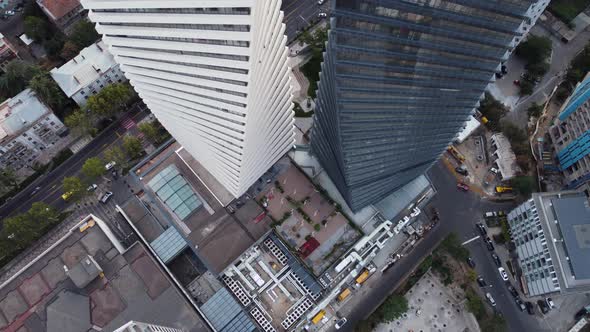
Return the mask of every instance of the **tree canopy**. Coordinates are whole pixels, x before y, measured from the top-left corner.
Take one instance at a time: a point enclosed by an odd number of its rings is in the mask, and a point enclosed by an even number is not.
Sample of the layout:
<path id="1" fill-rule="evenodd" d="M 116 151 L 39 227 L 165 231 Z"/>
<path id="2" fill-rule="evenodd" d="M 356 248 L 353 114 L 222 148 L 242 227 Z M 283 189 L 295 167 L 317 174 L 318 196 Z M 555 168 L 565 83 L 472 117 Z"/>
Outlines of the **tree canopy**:
<path id="1" fill-rule="evenodd" d="M 29 16 L 24 18 L 24 31 L 27 36 L 32 39 L 36 42 L 41 42 L 48 38 L 49 31 L 49 27 L 46 21 L 40 17 L 34 16 Z"/>
<path id="2" fill-rule="evenodd" d="M 86 160 L 82 167 L 82 170 L 83 174 L 92 179 L 96 178 L 104 174 L 106 171 L 103 161 L 98 157 L 93 157 Z"/>
<path id="3" fill-rule="evenodd" d="M 408 311 L 408 302 L 406 298 L 402 295 L 394 294 L 386 299 L 386 301 L 378 308 L 378 312 L 380 316 L 384 322 L 389 322 L 393 321 L 402 316 L 406 312 Z"/>
<path id="4" fill-rule="evenodd" d="M 0 250 L 3 256 L 11 256 L 13 252 L 22 250 L 28 246 L 42 235 L 48 225 L 55 224 L 59 219 L 59 213 L 53 208 L 45 203 L 35 202 L 27 212 L 11 217 L 3 219 L 3 227 L 0 233 Z"/>
<path id="5" fill-rule="evenodd" d="M 127 166 L 127 156 L 121 148 L 117 146 L 113 146 L 113 147 L 108 149 L 104 151 L 104 156 L 105 160 L 112 161 L 124 168 Z"/>
<path id="6" fill-rule="evenodd" d="M 500 119 L 508 112 L 504 105 L 497 100 L 490 94 L 486 92 L 484 99 L 480 101 L 480 105 L 478 109 L 489 121 L 486 125 L 490 130 L 495 131 L 500 131 Z"/>
<path id="7" fill-rule="evenodd" d="M 70 193 L 71 197 L 75 200 L 79 199 L 85 192 L 84 184 L 82 182 L 78 177 L 72 176 L 70 177 L 65 177 L 62 182 L 63 189 L 64 193 Z"/>
<path id="8" fill-rule="evenodd" d="M 88 114 L 84 110 L 77 109 L 72 113 L 65 117 L 64 121 L 65 125 L 73 131 L 79 134 L 84 135 L 89 133 L 92 126 L 92 120 Z"/>
<path id="9" fill-rule="evenodd" d="M 87 20 L 81 20 L 75 24 L 69 37 L 69 41 L 78 47 L 79 50 L 89 46 L 96 42 L 99 39 L 99 35 L 96 31 L 93 23 Z"/>
<path id="10" fill-rule="evenodd" d="M 542 114 L 543 108 L 543 106 L 536 103 L 532 103 L 527 110 L 527 113 L 529 117 L 538 117 Z"/>
<path id="11" fill-rule="evenodd" d="M 107 86 L 95 95 L 89 97 L 87 101 L 86 107 L 98 116 L 109 117 L 120 112 L 132 96 L 133 92 L 128 84 L 124 83 L 116 83 Z"/>
<path id="12" fill-rule="evenodd" d="M 1 185 L 6 187 L 10 187 L 14 189 L 18 187 L 18 178 L 16 174 L 13 169 L 9 168 L 5 168 L 1 170 L 0 171 L 0 183 Z"/>
<path id="13" fill-rule="evenodd" d="M 35 92 L 40 99 L 50 106 L 53 110 L 61 109 L 66 101 L 66 97 L 55 81 L 51 77 L 47 72 L 43 72 L 36 75 L 30 80 L 29 84 L 29 88 Z"/>
<path id="14" fill-rule="evenodd" d="M 522 196 L 527 197 L 535 190 L 535 179 L 531 176 L 516 176 L 510 180 L 511 185 L 514 189 L 515 190 L 522 195 Z"/>
<path id="15" fill-rule="evenodd" d="M 123 140 L 123 147 L 131 159 L 133 159 L 139 157 L 143 152 L 143 147 L 140 140 L 138 138 L 131 136 L 125 136 Z"/>
<path id="16" fill-rule="evenodd" d="M 531 34 L 526 40 L 522 42 L 517 46 L 515 50 L 515 54 L 525 60 L 529 64 L 536 64 L 544 62 L 547 57 L 551 54 L 552 46 L 551 40 L 546 37 L 535 36 Z"/>
<path id="17" fill-rule="evenodd" d="M 42 72 L 38 66 L 19 60 L 11 60 L 6 66 L 4 75 L 0 76 L 0 94 L 2 94 L 6 97 L 11 97 L 19 93 L 26 88 L 33 77 Z"/>
<path id="18" fill-rule="evenodd" d="M 138 125 L 139 130 L 150 142 L 154 143 L 158 141 L 161 135 L 160 135 L 158 127 L 154 121 L 150 122 L 143 122 Z"/>

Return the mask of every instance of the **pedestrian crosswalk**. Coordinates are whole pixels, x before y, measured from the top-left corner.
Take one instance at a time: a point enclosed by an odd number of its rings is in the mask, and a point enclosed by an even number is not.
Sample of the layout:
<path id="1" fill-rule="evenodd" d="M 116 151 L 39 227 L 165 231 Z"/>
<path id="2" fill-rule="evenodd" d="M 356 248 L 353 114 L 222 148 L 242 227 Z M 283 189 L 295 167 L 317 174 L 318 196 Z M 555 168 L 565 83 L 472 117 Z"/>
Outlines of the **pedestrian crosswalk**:
<path id="1" fill-rule="evenodd" d="M 135 126 L 135 122 L 130 118 L 124 118 L 121 123 L 121 127 L 127 130 L 128 130 L 134 126 Z"/>

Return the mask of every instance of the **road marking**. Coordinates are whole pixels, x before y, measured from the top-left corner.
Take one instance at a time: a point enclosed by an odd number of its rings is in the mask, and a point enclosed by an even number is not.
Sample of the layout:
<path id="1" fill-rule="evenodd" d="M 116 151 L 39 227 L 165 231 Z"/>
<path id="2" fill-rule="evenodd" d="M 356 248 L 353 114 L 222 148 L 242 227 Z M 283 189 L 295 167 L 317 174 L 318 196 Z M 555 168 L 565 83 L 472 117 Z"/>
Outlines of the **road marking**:
<path id="1" fill-rule="evenodd" d="M 477 236 L 473 238 L 468 240 L 461 244 L 463 246 L 478 239 L 479 238 L 481 237 L 479 236 Z"/>

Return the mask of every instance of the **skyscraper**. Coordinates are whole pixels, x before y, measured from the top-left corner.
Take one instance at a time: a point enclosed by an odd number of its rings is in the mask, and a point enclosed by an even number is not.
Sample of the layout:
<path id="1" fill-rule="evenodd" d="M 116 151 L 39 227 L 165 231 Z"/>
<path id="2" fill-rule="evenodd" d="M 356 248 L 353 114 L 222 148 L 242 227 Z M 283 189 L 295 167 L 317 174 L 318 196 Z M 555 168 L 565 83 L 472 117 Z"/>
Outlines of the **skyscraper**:
<path id="1" fill-rule="evenodd" d="M 312 137 L 312 150 L 351 207 L 355 211 L 378 201 L 426 171 L 436 160 L 456 135 L 476 106 L 486 87 L 516 44 L 526 31 L 531 19 L 547 1 L 505 0 L 486 1 L 468 0 L 447 0 L 437 1 L 415 0 L 333 0 L 331 28 L 320 79 Z"/>
<path id="2" fill-rule="evenodd" d="M 170 1 L 136 0 L 117 1 L 107 0 L 82 0 L 83 6 L 89 10 L 89 18 L 96 23 L 96 27 L 132 85 L 149 108 L 169 132 L 234 196 L 240 196 L 294 144 L 291 90 L 288 73 L 286 39 L 284 33 L 283 14 L 280 10 L 280 0 L 254 0 L 250 1 L 232 0 L 178 0 Z"/>

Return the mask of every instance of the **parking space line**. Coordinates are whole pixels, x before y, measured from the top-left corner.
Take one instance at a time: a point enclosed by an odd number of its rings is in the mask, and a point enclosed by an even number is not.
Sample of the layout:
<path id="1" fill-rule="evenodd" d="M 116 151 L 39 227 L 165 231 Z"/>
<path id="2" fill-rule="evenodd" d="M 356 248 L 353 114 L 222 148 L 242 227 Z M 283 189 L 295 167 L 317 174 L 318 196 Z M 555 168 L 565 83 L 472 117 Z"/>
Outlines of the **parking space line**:
<path id="1" fill-rule="evenodd" d="M 461 244 L 463 246 L 478 239 L 479 237 L 480 239 L 480 236 L 476 236 L 476 237 L 470 239 Z"/>

